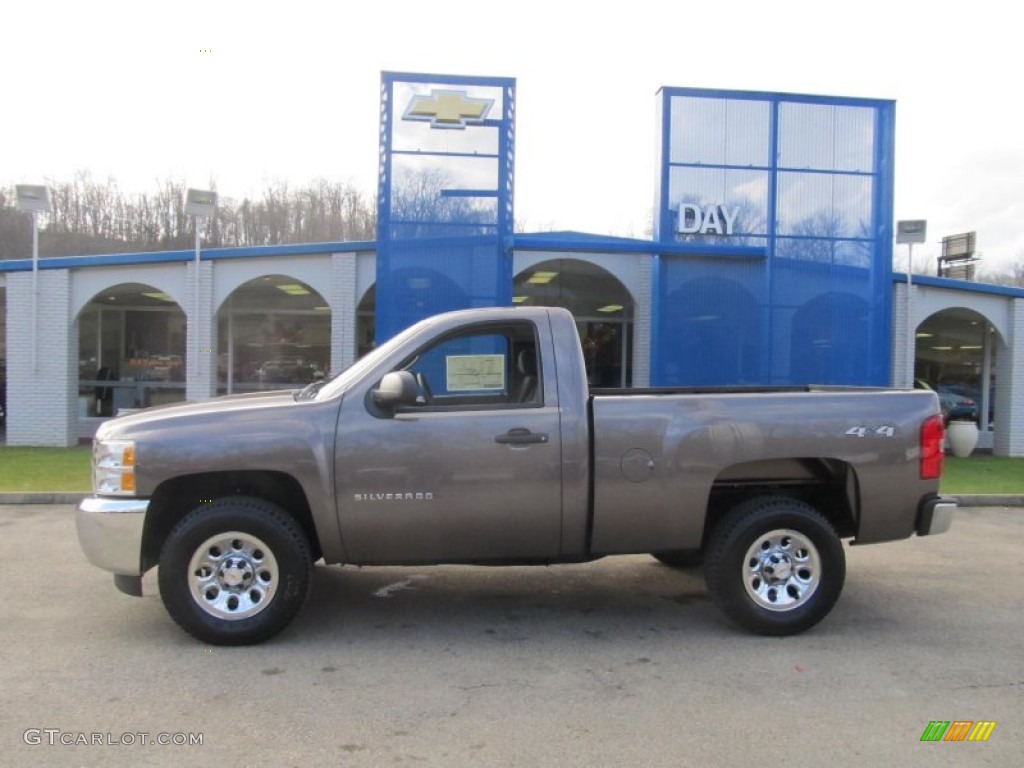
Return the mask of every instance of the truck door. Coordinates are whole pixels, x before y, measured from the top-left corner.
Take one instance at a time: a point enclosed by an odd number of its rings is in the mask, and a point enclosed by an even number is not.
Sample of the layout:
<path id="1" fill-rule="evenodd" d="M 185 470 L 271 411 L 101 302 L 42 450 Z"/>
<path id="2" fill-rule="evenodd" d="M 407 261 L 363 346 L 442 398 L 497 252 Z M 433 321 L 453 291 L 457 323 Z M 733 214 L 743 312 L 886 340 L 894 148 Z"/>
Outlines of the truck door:
<path id="1" fill-rule="evenodd" d="M 540 334 L 533 321 L 474 324 L 430 341 L 395 368 L 413 374 L 418 390 L 416 403 L 383 413 L 369 397 L 346 397 L 342 406 L 336 440 L 336 494 L 341 532 L 350 562 L 430 562 L 553 557 L 559 555 L 561 522 L 561 438 L 555 374 L 540 362 L 554 359 L 549 333 Z"/>

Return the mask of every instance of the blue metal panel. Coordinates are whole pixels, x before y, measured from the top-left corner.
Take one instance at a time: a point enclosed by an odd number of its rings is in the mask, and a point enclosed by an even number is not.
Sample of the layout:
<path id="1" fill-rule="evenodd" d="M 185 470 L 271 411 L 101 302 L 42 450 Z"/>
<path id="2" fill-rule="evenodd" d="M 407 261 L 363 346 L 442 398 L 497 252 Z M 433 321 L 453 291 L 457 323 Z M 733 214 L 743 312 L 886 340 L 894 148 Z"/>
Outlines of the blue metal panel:
<path id="1" fill-rule="evenodd" d="M 890 283 L 892 275 L 894 228 L 895 124 L 895 103 L 891 102 L 880 102 L 876 110 L 875 167 L 878 175 L 875 186 L 874 221 L 874 257 L 871 267 L 873 272 L 871 282 L 874 289 L 873 304 L 876 309 L 877 326 L 873 336 L 869 353 L 876 369 L 884 368 L 886 375 L 885 384 L 891 383 L 892 311 L 892 292 Z"/>
<path id="2" fill-rule="evenodd" d="M 376 339 L 383 341 L 419 319 L 451 309 L 511 304 L 512 274 L 510 239 L 512 233 L 515 84 L 513 79 L 391 73 L 382 73 L 378 220 Z"/>
<path id="3" fill-rule="evenodd" d="M 668 386 L 695 385 L 758 384 L 766 379 L 758 332 L 764 303 L 764 261 L 729 262 L 712 257 L 701 259 L 661 256 L 657 279 L 660 307 L 657 319 L 659 352 L 652 362 L 652 384 Z"/>
<path id="4" fill-rule="evenodd" d="M 772 93 L 664 89 L 659 102 L 662 113 L 661 173 L 656 217 L 659 242 L 691 253 L 657 258 L 651 382 L 660 385 L 749 384 L 886 384 L 889 379 L 891 238 L 892 234 L 892 101 Z M 726 257 L 755 244 L 766 250 L 765 260 L 740 262 Z M 730 227 L 719 226 L 719 218 L 729 218 Z"/>

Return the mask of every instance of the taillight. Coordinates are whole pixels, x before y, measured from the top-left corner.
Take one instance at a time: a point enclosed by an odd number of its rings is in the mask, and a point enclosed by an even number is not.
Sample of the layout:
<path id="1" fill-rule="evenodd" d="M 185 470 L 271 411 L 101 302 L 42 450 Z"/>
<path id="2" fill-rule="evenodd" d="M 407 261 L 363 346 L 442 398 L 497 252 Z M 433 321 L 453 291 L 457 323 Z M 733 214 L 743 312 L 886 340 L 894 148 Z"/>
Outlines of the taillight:
<path id="1" fill-rule="evenodd" d="M 921 428 L 920 447 L 920 479 L 939 479 L 942 473 L 944 456 L 943 448 L 945 435 L 944 421 L 940 415 L 935 415 L 924 421 Z"/>

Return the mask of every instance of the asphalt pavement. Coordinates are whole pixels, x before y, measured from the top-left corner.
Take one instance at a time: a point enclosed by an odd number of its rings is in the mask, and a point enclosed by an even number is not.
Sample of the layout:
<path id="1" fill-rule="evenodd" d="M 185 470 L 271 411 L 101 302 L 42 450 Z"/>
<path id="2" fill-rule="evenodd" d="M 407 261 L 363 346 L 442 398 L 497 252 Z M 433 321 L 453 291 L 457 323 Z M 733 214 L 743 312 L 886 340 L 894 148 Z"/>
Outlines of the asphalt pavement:
<path id="1" fill-rule="evenodd" d="M 539 568 L 317 568 L 312 599 L 290 629 L 263 646 L 231 649 L 205 646 L 181 632 L 162 609 L 153 572 L 146 576 L 141 600 L 117 593 L 109 575 L 87 564 L 76 542 L 72 506 L 38 504 L 0 507 L 0 661 L 0 766 L 437 766 L 701 766 L 782 765 L 1017 766 L 1024 756 L 1024 611 L 1020 588 L 1024 513 L 1010 508 L 961 508 L 947 535 L 849 549 L 846 591 L 830 616 L 810 632 L 791 638 L 755 638 L 732 627 L 710 604 L 699 572 L 677 573 L 642 555 L 607 559 L 586 565 Z M 995 721 L 988 742 L 921 742 L 931 721 Z"/>

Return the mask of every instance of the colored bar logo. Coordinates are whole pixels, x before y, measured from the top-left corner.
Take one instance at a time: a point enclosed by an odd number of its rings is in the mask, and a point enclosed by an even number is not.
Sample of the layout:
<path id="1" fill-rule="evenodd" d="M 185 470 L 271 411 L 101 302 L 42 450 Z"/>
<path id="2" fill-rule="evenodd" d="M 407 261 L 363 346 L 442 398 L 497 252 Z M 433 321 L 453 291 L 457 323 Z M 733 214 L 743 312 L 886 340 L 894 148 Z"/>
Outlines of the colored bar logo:
<path id="1" fill-rule="evenodd" d="M 926 727 L 920 739 L 923 742 L 933 742 L 942 741 L 951 742 L 974 741 L 982 742 L 988 740 L 997 724 L 997 721 L 930 721 Z"/>

